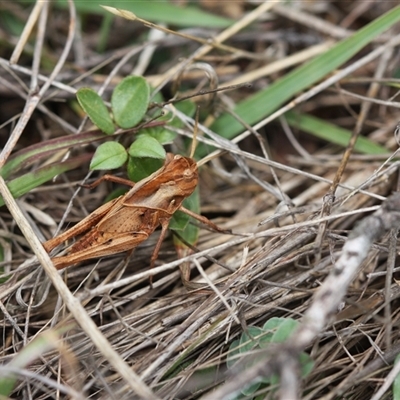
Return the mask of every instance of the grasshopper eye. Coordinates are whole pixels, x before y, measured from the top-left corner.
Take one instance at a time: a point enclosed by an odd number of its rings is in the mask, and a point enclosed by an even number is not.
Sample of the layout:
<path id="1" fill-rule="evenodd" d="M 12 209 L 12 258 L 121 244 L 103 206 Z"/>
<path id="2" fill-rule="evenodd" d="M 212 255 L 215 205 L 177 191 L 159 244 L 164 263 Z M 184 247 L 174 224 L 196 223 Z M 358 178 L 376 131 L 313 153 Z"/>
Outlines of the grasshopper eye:
<path id="1" fill-rule="evenodd" d="M 184 173 L 182 174 L 186 177 L 191 177 L 193 176 L 193 172 L 189 169 L 185 169 Z"/>

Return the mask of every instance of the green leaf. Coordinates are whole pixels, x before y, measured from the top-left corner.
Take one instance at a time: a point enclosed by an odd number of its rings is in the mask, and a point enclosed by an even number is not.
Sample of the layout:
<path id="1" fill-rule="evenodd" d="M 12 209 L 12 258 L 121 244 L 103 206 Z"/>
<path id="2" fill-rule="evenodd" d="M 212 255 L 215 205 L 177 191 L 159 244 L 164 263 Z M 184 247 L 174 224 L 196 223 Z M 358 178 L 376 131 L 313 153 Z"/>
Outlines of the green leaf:
<path id="1" fill-rule="evenodd" d="M 141 135 L 146 135 L 152 137 L 157 140 L 157 141 L 163 145 L 172 143 L 175 138 L 176 138 L 177 134 L 163 126 L 157 126 L 155 127 L 147 128 L 140 130 L 137 136 L 138 139 Z"/>
<path id="2" fill-rule="evenodd" d="M 261 382 L 259 377 L 258 379 L 253 381 L 253 382 L 246 386 L 241 390 L 241 393 L 246 396 L 250 396 L 258 390 L 261 385 Z"/>
<path id="3" fill-rule="evenodd" d="M 169 229 L 177 231 L 182 231 L 190 225 L 188 225 L 190 218 L 190 216 L 189 216 L 183 212 L 178 210 L 174 214 L 169 223 Z M 179 239 L 174 237 L 174 244 L 177 245 L 185 246 Z M 196 242 L 192 243 L 190 244 L 196 244 L 194 243 Z M 185 239 L 186 241 L 186 236 Z"/>
<path id="4" fill-rule="evenodd" d="M 285 318 L 284 318 L 275 317 L 271 318 L 264 324 L 263 329 L 265 331 L 269 330 L 271 331 L 275 331 L 285 320 Z"/>
<path id="5" fill-rule="evenodd" d="M 239 359 L 239 357 L 241 353 L 239 348 L 240 344 L 240 340 L 236 340 L 232 342 L 229 348 L 227 356 L 227 366 L 229 369 L 233 367 L 235 363 L 237 363 Z"/>
<path id="6" fill-rule="evenodd" d="M 251 358 L 249 362 L 242 366 L 245 370 L 262 360 L 265 355 L 262 351 L 258 355 L 256 352 L 260 347 L 265 348 L 272 342 L 281 342 L 287 339 L 292 333 L 294 329 L 298 326 L 299 322 L 290 318 L 281 318 L 275 317 L 270 319 L 264 324 L 263 328 L 259 328 L 254 326 L 249 326 L 247 332 L 242 333 L 240 340 L 235 340 L 229 347 L 227 358 L 227 365 L 228 369 L 232 368 L 239 360 L 240 355 L 253 350 L 254 357 Z M 250 396 L 262 385 L 275 385 L 279 383 L 279 376 L 275 374 L 267 377 L 261 377 L 251 382 L 240 391 L 244 395 Z M 312 370 L 314 366 L 314 362 L 310 356 L 306 353 L 302 352 L 299 357 L 299 361 L 303 377 L 307 376 Z M 268 341 L 264 338 L 269 337 Z"/>
<path id="7" fill-rule="evenodd" d="M 181 234 L 184 238 L 188 242 L 193 245 L 197 242 L 199 228 L 192 224 L 188 225 L 189 219 L 190 221 L 190 216 L 180 211 L 174 213 L 169 225 L 169 228 L 173 230 L 182 231 Z M 199 214 L 200 210 L 200 204 L 199 191 L 197 186 L 195 191 L 187 198 L 183 201 L 183 206 L 192 211 Z M 194 228 L 190 233 L 192 234 L 188 235 L 189 232 L 186 232 L 186 228 L 190 226 Z M 175 243 L 175 237 L 174 240 L 174 244 L 182 243 L 176 238 L 177 243 Z"/>
<path id="8" fill-rule="evenodd" d="M 110 134 L 114 133 L 115 128 L 111 118 L 108 110 L 102 99 L 93 89 L 89 88 L 82 88 L 77 91 L 76 96 L 78 101 L 80 105 L 94 124 L 105 133 Z"/>
<path id="9" fill-rule="evenodd" d="M 175 231 L 179 231 L 179 235 L 187 243 L 193 246 L 197 244 L 199 233 L 199 227 L 194 224 L 189 224 L 190 217 L 186 214 L 178 210 L 173 215 L 169 223 L 169 228 Z M 198 214 L 200 213 L 200 200 L 198 187 L 196 187 L 193 193 L 183 201 L 183 206 L 192 211 Z M 179 257 L 182 257 L 191 253 L 191 249 L 175 235 L 173 235 L 173 243 Z"/>
<path id="10" fill-rule="evenodd" d="M 137 125 L 143 118 L 148 108 L 150 97 L 150 88 L 147 82 L 144 78 L 137 76 L 130 76 L 123 79 L 114 89 L 111 100 L 112 109 L 115 121 L 121 128 L 128 129 Z"/>
<path id="11" fill-rule="evenodd" d="M 235 111 L 244 121 L 251 125 L 267 117 L 287 102 L 295 95 L 315 84 L 327 75 L 337 69 L 383 32 L 395 24 L 400 20 L 400 8 L 399 6 L 392 9 L 367 25 L 355 33 L 350 37 L 339 42 L 329 50 L 306 63 L 277 80 L 265 89 L 258 92 L 240 103 L 236 106 Z M 243 126 L 233 117 L 226 113 L 221 116 L 212 124 L 211 129 L 226 138 L 232 138 L 244 130 Z M 205 151 L 204 145 L 201 151 L 199 146 L 198 155 L 204 155 Z"/>
<path id="12" fill-rule="evenodd" d="M 309 375 L 314 367 L 314 362 L 310 355 L 304 352 L 303 352 L 299 354 L 299 359 L 301 370 L 301 374 L 303 378 Z"/>
<path id="13" fill-rule="evenodd" d="M 131 145 L 128 152 L 131 157 L 145 158 L 165 159 L 166 153 L 164 147 L 154 138 L 150 136 L 146 135 L 140 135 Z"/>
<path id="14" fill-rule="evenodd" d="M 309 115 L 296 113 L 291 111 L 285 114 L 286 119 L 290 125 L 306 132 L 310 133 L 319 138 L 326 140 L 331 143 L 337 144 L 343 146 L 347 146 L 352 134 L 351 132 L 335 125 Z M 361 153 L 368 154 L 383 154 L 389 151 L 385 148 L 364 137 L 361 136 L 356 139 L 355 150 Z"/>
<path id="15" fill-rule="evenodd" d="M 271 340 L 272 343 L 280 343 L 285 341 L 292 334 L 299 324 L 299 322 L 293 319 L 289 318 L 285 318 L 276 330 Z"/>
<path id="16" fill-rule="evenodd" d="M 266 322 L 263 327 L 263 331 L 266 333 L 260 338 L 260 347 L 263 348 L 268 347 L 273 340 L 273 338 L 275 334 L 278 329 L 286 320 L 285 318 L 273 317 Z"/>
<path id="17" fill-rule="evenodd" d="M 185 240 L 187 242 L 192 245 L 196 245 L 199 235 L 199 228 L 195 225 L 187 223 L 180 234 Z M 177 211 L 171 220 L 169 228 L 176 231 L 180 230 L 174 226 L 171 226 L 171 222 L 175 223 L 176 219 L 175 220 L 175 216 L 178 212 L 179 215 L 183 214 L 184 216 L 188 216 L 180 211 Z M 185 246 L 178 238 L 174 236 L 174 243 L 175 247 L 181 246 Z"/>
<path id="18" fill-rule="evenodd" d="M 116 142 L 107 142 L 102 144 L 97 148 L 95 153 L 90 164 L 90 170 L 98 170 L 115 169 L 120 167 L 128 160 L 128 155 L 124 147 L 120 144 Z"/>
<path id="19" fill-rule="evenodd" d="M 256 346 L 258 345 L 259 336 L 263 334 L 263 330 L 261 328 L 253 326 L 249 326 L 248 329 L 248 333 L 244 332 L 241 336 L 240 341 L 240 351 L 243 353 L 247 352 L 251 350 Z"/>
<path id="20" fill-rule="evenodd" d="M 164 160 L 157 159 L 153 158 L 137 158 L 129 157 L 127 169 L 128 176 L 133 182 L 137 182 L 147 177 L 162 167 Z"/>

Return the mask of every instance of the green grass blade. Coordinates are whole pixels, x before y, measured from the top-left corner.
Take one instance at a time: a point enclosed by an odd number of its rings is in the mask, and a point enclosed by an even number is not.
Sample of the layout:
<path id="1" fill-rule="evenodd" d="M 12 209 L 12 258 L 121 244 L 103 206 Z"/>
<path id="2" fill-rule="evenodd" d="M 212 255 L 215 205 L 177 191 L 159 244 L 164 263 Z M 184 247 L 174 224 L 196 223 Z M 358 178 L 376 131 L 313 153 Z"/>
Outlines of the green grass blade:
<path id="1" fill-rule="evenodd" d="M 316 57 L 312 60 L 289 73 L 272 84 L 264 90 L 260 91 L 254 95 L 239 103 L 235 109 L 236 113 L 249 124 L 253 124 L 270 115 L 295 95 L 315 84 L 327 75 L 342 65 L 352 57 L 359 51 L 383 32 L 388 29 L 400 20 L 400 6 L 397 6 L 388 12 L 359 30 L 350 37 L 343 40 L 338 43 L 328 51 Z M 215 121 L 211 129 L 226 138 L 232 138 L 244 130 L 242 125 L 231 116 L 225 113 Z"/>
<path id="2" fill-rule="evenodd" d="M 194 27 L 192 26 L 215 28 L 225 28 L 232 24 L 234 21 L 203 11 L 195 5 L 182 7 L 177 6 L 168 1 L 154 0 L 141 1 L 137 0 L 129 1 L 122 1 L 103 0 L 99 1 L 76 1 L 75 6 L 78 12 L 87 12 L 105 15 L 105 11 L 100 5 L 112 7 L 129 11 L 134 13 L 139 17 L 156 23 L 161 22 L 175 25 L 181 27 Z M 67 7 L 67 0 L 58 0 L 57 4 L 65 8 Z"/>
<path id="3" fill-rule="evenodd" d="M 7 185 L 14 198 L 17 198 L 27 193 L 31 190 L 50 180 L 60 174 L 78 167 L 83 163 L 88 162 L 92 156 L 92 154 L 85 154 L 85 155 L 57 163 L 42 167 L 36 170 L 8 182 Z M 4 201 L 2 197 L 0 197 L 0 207 L 4 205 Z"/>
<path id="4" fill-rule="evenodd" d="M 326 140 L 331 143 L 337 144 L 346 147 L 348 144 L 352 133 L 345 129 L 324 121 L 318 118 L 304 114 L 300 114 L 289 110 L 285 115 L 288 123 L 293 127 L 295 127 L 311 134 L 319 138 Z M 366 138 L 361 136 L 357 140 L 355 146 L 355 151 L 366 154 L 383 154 L 388 153 L 388 150 Z"/>
<path id="5" fill-rule="evenodd" d="M 44 158 L 49 159 L 50 156 L 61 150 L 70 148 L 74 146 L 81 146 L 96 141 L 107 138 L 107 135 L 99 131 L 90 131 L 74 135 L 70 135 L 57 138 L 38 143 L 23 149 L 12 155 L 5 165 L 0 170 L 0 174 L 4 179 L 8 179 L 14 173 L 35 163 Z"/>

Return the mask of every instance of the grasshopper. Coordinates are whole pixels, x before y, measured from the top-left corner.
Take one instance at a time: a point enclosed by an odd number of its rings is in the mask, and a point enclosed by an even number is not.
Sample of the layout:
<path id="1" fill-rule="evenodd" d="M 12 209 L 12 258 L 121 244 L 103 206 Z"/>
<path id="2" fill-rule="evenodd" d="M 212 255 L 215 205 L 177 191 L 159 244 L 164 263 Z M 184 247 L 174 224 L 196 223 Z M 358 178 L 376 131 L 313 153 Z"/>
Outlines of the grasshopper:
<path id="1" fill-rule="evenodd" d="M 131 251 L 148 238 L 161 225 L 161 233 L 153 252 L 150 262 L 150 267 L 153 267 L 156 260 L 170 220 L 174 213 L 179 210 L 220 232 L 227 233 L 206 218 L 191 211 L 182 206 L 183 200 L 192 194 L 198 183 L 198 165 L 192 158 L 167 153 L 164 165 L 150 176 L 136 183 L 110 175 L 106 175 L 86 187 L 93 188 L 103 181 L 107 180 L 127 184 L 132 188 L 125 194 L 101 206 L 73 227 L 42 244 L 48 253 L 62 243 L 79 235 L 84 235 L 67 250 L 67 255 L 53 257 L 52 260 L 55 267 L 61 269 L 89 259 L 97 258 L 122 252 Z"/>

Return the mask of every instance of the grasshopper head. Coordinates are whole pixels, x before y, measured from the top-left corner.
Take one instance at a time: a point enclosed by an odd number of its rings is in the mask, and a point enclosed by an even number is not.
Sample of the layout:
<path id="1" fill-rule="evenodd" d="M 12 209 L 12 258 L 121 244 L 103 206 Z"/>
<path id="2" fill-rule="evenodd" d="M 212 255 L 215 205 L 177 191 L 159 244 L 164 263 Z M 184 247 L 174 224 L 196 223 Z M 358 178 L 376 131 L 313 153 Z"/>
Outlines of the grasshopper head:
<path id="1" fill-rule="evenodd" d="M 170 165 L 173 173 L 173 179 L 178 185 L 181 191 L 187 196 L 191 194 L 195 189 L 198 183 L 198 170 L 196 161 L 191 158 L 179 155 L 175 155 Z"/>

